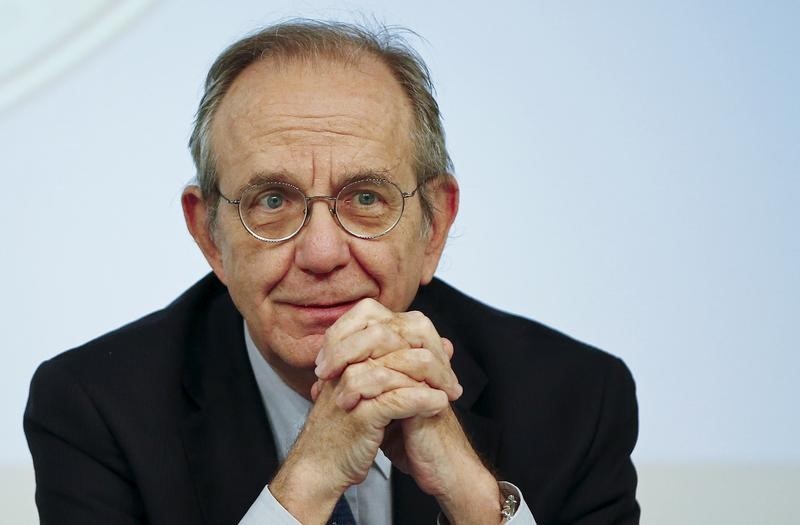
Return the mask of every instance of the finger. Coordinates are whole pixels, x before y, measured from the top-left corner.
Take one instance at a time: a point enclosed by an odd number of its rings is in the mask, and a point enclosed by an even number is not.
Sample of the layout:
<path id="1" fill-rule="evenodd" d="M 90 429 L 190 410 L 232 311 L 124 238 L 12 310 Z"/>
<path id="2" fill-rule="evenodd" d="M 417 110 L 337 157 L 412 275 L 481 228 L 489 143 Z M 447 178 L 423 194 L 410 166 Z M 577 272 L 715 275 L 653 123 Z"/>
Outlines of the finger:
<path id="1" fill-rule="evenodd" d="M 409 342 L 410 346 L 420 348 L 424 347 L 433 350 L 444 357 L 445 353 L 442 347 L 442 342 L 440 337 L 432 322 L 423 313 L 416 311 L 410 311 L 397 314 L 387 323 L 399 332 L 401 336 Z"/>
<path id="2" fill-rule="evenodd" d="M 385 392 L 373 399 L 362 401 L 352 412 L 363 418 L 375 418 L 374 423 L 384 427 L 394 420 L 403 419 L 415 416 L 430 417 L 437 415 L 450 406 L 447 396 L 443 391 L 424 386 L 417 387 L 403 387 Z"/>
<path id="3" fill-rule="evenodd" d="M 452 343 L 449 339 L 443 337 L 442 339 L 441 337 L 442 343 L 442 347 L 449 360 L 451 360 L 453 356 L 454 352 L 454 347 Z"/>
<path id="4" fill-rule="evenodd" d="M 363 361 L 370 357 L 377 358 L 399 349 L 409 348 L 408 342 L 386 324 L 380 322 L 349 335 L 343 339 L 321 349 L 316 360 L 317 366 L 314 373 L 321 379 L 330 379 L 336 377 L 350 364 Z"/>
<path id="5" fill-rule="evenodd" d="M 426 348 L 410 348 L 412 349 L 399 350 L 386 355 L 375 361 L 384 367 L 404 374 L 417 381 L 424 382 L 432 388 L 441 390 L 447 393 L 449 399 L 453 401 L 461 396 L 463 389 L 448 362 L 443 364 L 433 352 Z"/>
<path id="6" fill-rule="evenodd" d="M 318 380 L 312 385 L 310 393 L 312 401 L 312 402 L 316 402 L 316 401 L 319 396 L 323 383 L 323 381 L 319 380 Z"/>
<path id="7" fill-rule="evenodd" d="M 374 324 L 390 320 L 395 314 L 390 310 L 374 299 L 367 298 L 360 301 L 343 315 L 331 326 L 326 331 L 323 343 L 323 347 L 330 345 L 337 342 L 354 333 Z"/>
<path id="8" fill-rule="evenodd" d="M 349 411 L 355 407 L 362 399 L 372 399 L 385 392 L 398 388 L 405 387 L 424 386 L 424 383 L 415 380 L 404 374 L 377 364 L 373 359 L 368 361 L 351 365 L 345 370 L 337 387 L 335 400 L 337 405 L 344 410 Z"/>

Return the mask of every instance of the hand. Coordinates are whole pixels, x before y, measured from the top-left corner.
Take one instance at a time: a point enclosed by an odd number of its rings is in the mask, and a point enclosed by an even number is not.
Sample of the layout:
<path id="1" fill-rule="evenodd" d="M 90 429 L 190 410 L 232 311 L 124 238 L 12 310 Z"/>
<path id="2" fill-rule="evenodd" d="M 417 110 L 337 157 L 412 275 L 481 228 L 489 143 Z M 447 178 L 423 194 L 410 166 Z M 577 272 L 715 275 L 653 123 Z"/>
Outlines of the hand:
<path id="1" fill-rule="evenodd" d="M 419 312 L 394 313 L 373 299 L 366 299 L 361 301 L 328 329 L 316 361 L 317 367 L 315 372 L 320 380 L 331 379 L 350 373 L 349 366 L 371 360 L 377 360 L 386 370 L 401 372 L 391 384 L 395 386 L 403 375 L 418 382 L 424 382 L 431 387 L 444 391 L 451 401 L 461 396 L 463 390 L 449 364 L 453 351 L 453 346 L 448 340 L 439 336 L 430 320 Z M 360 401 L 356 394 L 365 393 L 369 399 L 380 393 L 372 383 L 371 390 L 362 392 L 361 385 L 353 381 L 346 381 L 352 383 L 346 396 L 339 400 L 340 405 L 348 411 Z M 323 382 L 319 381 L 312 389 L 312 400 Z"/>
<path id="2" fill-rule="evenodd" d="M 338 320 L 327 332 L 322 349 L 318 355 L 316 373 L 320 379 L 312 388 L 312 398 L 316 399 L 330 381 L 338 381 L 337 406 L 345 411 L 357 410 L 363 403 L 392 391 L 386 389 L 417 388 L 438 389 L 447 394 L 449 400 L 455 400 L 463 391 L 450 365 L 453 347 L 449 340 L 441 338 L 430 321 L 419 312 L 393 313 L 375 301 L 365 299 Z M 395 466 L 413 477 L 422 490 L 436 496 L 452 523 L 497 523 L 499 514 L 499 492 L 496 481 L 476 455 L 449 405 L 444 410 L 419 414 L 392 422 L 387 429 L 382 447 Z"/>
<path id="3" fill-rule="evenodd" d="M 315 402 L 304 427 L 289 455 L 269 487 L 273 495 L 287 510 L 303 523 L 324 523 L 339 497 L 351 485 L 359 483 L 365 478 L 385 437 L 385 429 L 393 421 L 417 416 L 430 417 L 448 408 L 448 397 L 442 390 L 429 388 L 424 382 L 412 380 L 404 374 L 378 364 L 375 360 L 368 359 L 348 366 L 343 374 L 315 387 Z M 355 341 L 375 348 L 389 356 L 392 349 L 409 349 L 404 339 L 386 334 L 377 329 L 355 337 Z M 361 391 L 355 404 L 342 409 L 340 401 L 350 399 L 356 384 Z"/>

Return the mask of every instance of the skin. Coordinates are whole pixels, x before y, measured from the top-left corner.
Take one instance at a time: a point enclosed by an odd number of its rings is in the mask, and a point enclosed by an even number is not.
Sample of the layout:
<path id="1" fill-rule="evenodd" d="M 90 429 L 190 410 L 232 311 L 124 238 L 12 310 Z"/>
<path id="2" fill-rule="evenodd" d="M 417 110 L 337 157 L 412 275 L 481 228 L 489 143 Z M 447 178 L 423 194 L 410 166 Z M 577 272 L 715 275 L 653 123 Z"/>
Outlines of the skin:
<path id="1" fill-rule="evenodd" d="M 435 212 L 429 228 L 425 230 L 418 196 L 407 200 L 404 215 L 394 230 L 378 240 L 357 239 L 342 230 L 320 200 L 313 204 L 309 222 L 294 239 L 274 244 L 255 240 L 240 224 L 236 208 L 221 201 L 214 232 L 207 223 L 207 209 L 197 186 L 185 189 L 182 202 L 188 228 L 217 276 L 225 283 L 260 352 L 288 385 L 315 402 L 304 429 L 268 488 L 279 502 L 302 523 L 324 523 L 344 489 L 363 480 L 381 446 L 395 465 L 412 475 L 423 490 L 437 497 L 451 523 L 499 523 L 499 493 L 495 479 L 480 463 L 448 404 L 463 392 L 449 363 L 454 348 L 421 313 L 405 312 L 420 286 L 431 281 L 458 207 L 458 188 L 453 178 L 443 173 L 432 187 Z M 237 77 L 217 112 L 211 132 L 222 194 L 235 199 L 247 185 L 264 176 L 277 176 L 303 189 L 307 195 L 334 195 L 352 175 L 378 173 L 410 192 L 416 185 L 410 162 L 412 113 L 402 90 L 384 65 L 368 56 L 354 64 L 263 60 L 250 65 Z"/>

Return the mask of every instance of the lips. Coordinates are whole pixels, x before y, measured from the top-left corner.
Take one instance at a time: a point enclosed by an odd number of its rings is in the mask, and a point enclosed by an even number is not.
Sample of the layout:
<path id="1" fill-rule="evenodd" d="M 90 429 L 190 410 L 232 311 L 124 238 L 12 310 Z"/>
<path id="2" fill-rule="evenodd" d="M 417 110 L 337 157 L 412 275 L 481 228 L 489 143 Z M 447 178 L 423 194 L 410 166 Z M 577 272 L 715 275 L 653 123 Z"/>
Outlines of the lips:
<path id="1" fill-rule="evenodd" d="M 308 308 L 332 308 L 347 305 L 353 306 L 362 298 L 357 298 L 355 299 L 351 299 L 339 301 L 330 301 L 330 302 L 314 300 L 304 301 L 301 300 L 287 301 L 287 304 L 291 304 L 293 306 Z"/>
<path id="2" fill-rule="evenodd" d="M 322 327 L 326 328 L 330 326 L 356 304 L 360 299 L 337 302 L 324 303 L 314 302 L 307 303 L 298 301 L 280 303 L 281 305 L 290 310 L 291 316 L 297 321 L 310 327 Z"/>

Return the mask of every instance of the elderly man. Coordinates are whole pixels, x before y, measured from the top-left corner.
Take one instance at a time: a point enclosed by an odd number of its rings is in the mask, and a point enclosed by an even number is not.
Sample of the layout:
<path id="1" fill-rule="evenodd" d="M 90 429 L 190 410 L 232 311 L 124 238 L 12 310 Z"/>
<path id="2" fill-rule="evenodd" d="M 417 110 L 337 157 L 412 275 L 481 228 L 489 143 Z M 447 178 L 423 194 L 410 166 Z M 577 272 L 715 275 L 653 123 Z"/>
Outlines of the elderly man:
<path id="1" fill-rule="evenodd" d="M 389 31 L 372 32 L 353 26 L 308 21 L 276 25 L 233 44 L 211 67 L 191 142 L 199 183 L 186 188 L 182 200 L 187 226 L 214 272 L 164 309 L 43 364 L 34 377 L 24 423 L 36 469 L 38 505 L 42 524 L 305 523 L 411 524 L 449 522 L 455 524 L 540 523 L 637 523 L 636 476 L 629 456 L 636 440 L 637 416 L 633 381 L 621 361 L 533 322 L 499 312 L 466 297 L 433 277 L 458 206 L 458 191 L 444 143 L 439 114 L 425 65 Z"/>

